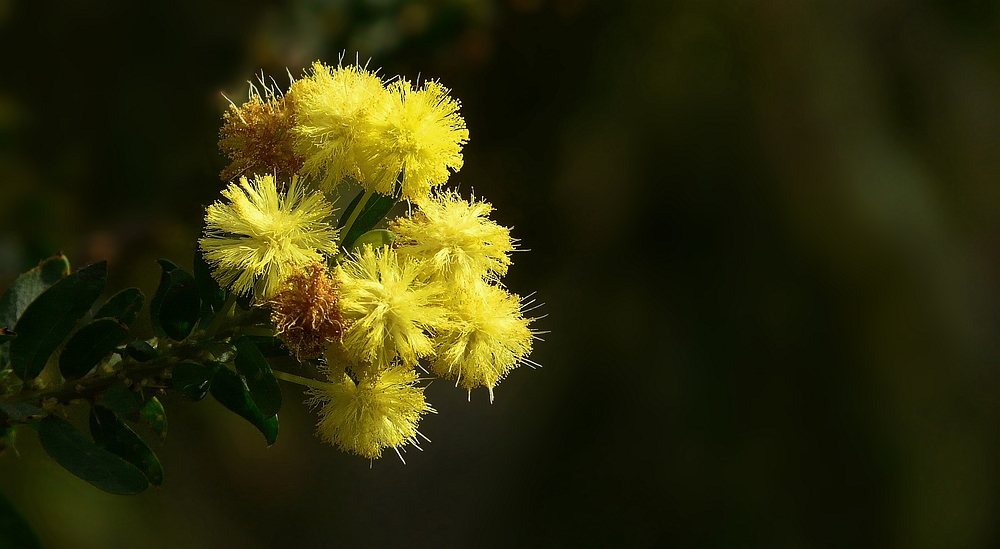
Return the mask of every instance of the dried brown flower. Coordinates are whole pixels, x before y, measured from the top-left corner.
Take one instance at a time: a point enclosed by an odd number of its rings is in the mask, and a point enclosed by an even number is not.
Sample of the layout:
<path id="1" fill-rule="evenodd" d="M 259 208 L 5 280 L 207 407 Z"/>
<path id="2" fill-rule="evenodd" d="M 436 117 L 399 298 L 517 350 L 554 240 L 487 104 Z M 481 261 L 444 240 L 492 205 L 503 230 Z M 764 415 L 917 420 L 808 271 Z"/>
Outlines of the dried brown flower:
<path id="1" fill-rule="evenodd" d="M 220 173 L 223 181 L 231 181 L 241 176 L 264 175 L 274 175 L 281 187 L 302 168 L 303 158 L 295 153 L 291 131 L 295 123 L 295 112 L 293 98 L 288 95 L 279 95 L 268 89 L 265 94 L 252 93 L 249 100 L 239 107 L 232 103 L 224 115 L 224 122 L 220 132 L 219 148 L 231 159 L 231 163 Z"/>
<path id="2" fill-rule="evenodd" d="M 312 263 L 303 270 L 299 270 L 286 278 L 281 290 L 270 301 L 272 308 L 271 318 L 274 325 L 276 334 L 296 355 L 300 359 L 312 358 L 322 354 L 325 346 L 332 341 L 340 341 L 343 323 L 338 305 L 337 282 L 327 274 L 325 265 L 321 263 Z"/>

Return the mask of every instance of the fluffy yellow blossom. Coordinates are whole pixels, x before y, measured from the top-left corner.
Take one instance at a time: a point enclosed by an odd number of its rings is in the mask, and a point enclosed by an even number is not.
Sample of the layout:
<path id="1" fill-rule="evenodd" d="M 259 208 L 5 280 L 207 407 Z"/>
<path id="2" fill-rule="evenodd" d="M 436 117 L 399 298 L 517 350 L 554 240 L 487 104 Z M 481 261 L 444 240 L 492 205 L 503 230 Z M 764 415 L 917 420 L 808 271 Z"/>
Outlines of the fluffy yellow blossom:
<path id="1" fill-rule="evenodd" d="M 488 218 L 493 206 L 486 202 L 465 201 L 455 192 L 449 191 L 434 195 L 420 205 L 412 217 L 401 217 L 393 223 L 392 230 L 398 236 L 395 242 L 402 257 L 411 257 L 421 262 L 425 273 L 431 280 L 450 280 L 462 283 L 485 277 L 494 279 L 506 273 L 511 262 L 509 255 L 514 248 L 509 229 L 498 225 Z"/>
<path id="2" fill-rule="evenodd" d="M 347 175 L 359 179 L 360 174 L 355 157 L 355 139 L 357 134 L 371 132 L 368 112 L 389 98 L 380 78 L 359 66 L 332 67 L 315 62 L 310 75 L 293 83 L 288 95 L 294 98 L 296 106 L 295 145 L 296 152 L 305 158 L 301 173 L 308 176 L 319 178 L 322 187 L 327 190 L 332 189 Z"/>
<path id="3" fill-rule="evenodd" d="M 444 318 L 444 309 L 437 305 L 441 291 L 440 285 L 423 283 L 419 280 L 420 264 L 410 259 L 402 259 L 390 248 L 363 247 L 360 252 L 338 266 L 336 274 L 339 284 L 341 313 L 346 323 L 343 339 L 344 347 L 350 359 L 386 367 L 397 355 L 403 364 L 413 367 L 419 358 L 433 354 L 433 346 L 429 334 Z"/>
<path id="4" fill-rule="evenodd" d="M 225 182 L 256 173 L 267 173 L 276 175 L 280 187 L 301 169 L 304 159 L 294 151 L 290 131 L 294 127 L 295 109 L 290 97 L 281 95 L 274 90 L 265 86 L 265 92 L 263 96 L 253 88 L 249 100 L 241 106 L 231 105 L 224 115 L 224 122 L 220 132 L 219 147 L 232 161 L 220 175 Z"/>
<path id="5" fill-rule="evenodd" d="M 431 364 L 433 372 L 442 377 L 456 380 L 456 384 L 468 390 L 478 387 L 487 387 L 492 401 L 494 386 L 514 368 L 526 360 L 531 350 L 534 337 L 527 325 L 533 320 L 523 317 L 519 298 L 498 287 L 480 280 L 453 293 L 449 308 L 452 318 L 436 339 L 436 355 Z"/>
<path id="6" fill-rule="evenodd" d="M 339 368 L 330 372 L 330 383 L 320 388 L 311 389 L 312 403 L 320 407 L 317 432 L 323 440 L 343 450 L 372 459 L 380 457 L 384 448 L 398 448 L 407 443 L 416 444 L 417 426 L 423 414 L 434 411 L 424 399 L 423 389 L 414 385 L 418 379 L 415 371 L 406 367 L 398 367 L 378 372 L 370 376 L 363 376 L 356 382 Z"/>
<path id="7" fill-rule="evenodd" d="M 435 82 L 426 82 L 422 88 L 417 89 L 407 80 L 399 79 L 388 86 L 388 99 L 377 104 L 370 113 L 370 131 L 358 134 L 357 147 L 357 158 L 362 174 L 361 182 L 369 189 L 388 195 L 394 192 L 396 182 L 402 173 L 402 197 L 419 203 L 426 198 L 432 186 L 444 184 L 449 176 L 449 170 L 458 171 L 463 163 L 461 148 L 468 140 L 468 131 L 464 120 L 458 112 L 460 103 L 448 95 L 449 90 Z"/>
<path id="8" fill-rule="evenodd" d="M 199 241 L 205 258 L 213 268 L 213 275 L 223 287 L 231 287 L 234 292 L 241 294 L 253 293 L 257 301 L 269 300 L 279 288 L 280 283 L 297 269 L 311 263 L 325 261 L 324 254 L 337 253 L 336 230 L 326 221 L 333 213 L 332 205 L 320 193 L 306 192 L 297 178 L 291 180 L 285 193 L 278 193 L 274 176 L 256 176 L 252 181 L 243 176 L 238 184 L 230 184 L 222 193 L 229 202 L 216 202 L 206 209 L 206 236 Z"/>
<path id="9" fill-rule="evenodd" d="M 276 334 L 295 354 L 299 360 L 316 357 L 323 353 L 324 349 L 330 342 L 339 341 L 342 331 L 342 324 L 337 299 L 336 283 L 328 274 L 324 263 L 313 263 L 287 277 L 282 283 L 280 291 L 268 302 L 272 305 L 271 318 Z"/>

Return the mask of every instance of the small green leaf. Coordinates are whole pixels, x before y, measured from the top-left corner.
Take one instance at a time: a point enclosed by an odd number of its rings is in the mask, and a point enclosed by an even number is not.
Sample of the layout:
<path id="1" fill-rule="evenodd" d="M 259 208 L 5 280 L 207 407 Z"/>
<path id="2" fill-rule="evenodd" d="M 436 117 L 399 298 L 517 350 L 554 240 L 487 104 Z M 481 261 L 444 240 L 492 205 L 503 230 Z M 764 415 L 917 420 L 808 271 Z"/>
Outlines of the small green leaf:
<path id="1" fill-rule="evenodd" d="M 271 417 L 279 412 L 282 402 L 282 395 L 280 387 L 266 359 L 253 342 L 245 337 L 240 337 L 233 342 L 237 350 L 235 361 L 235 366 L 237 370 L 244 378 L 253 400 L 265 417 Z"/>
<path id="2" fill-rule="evenodd" d="M 138 468 L 152 485 L 161 486 L 163 479 L 163 468 L 158 458 L 148 445 L 111 410 L 105 407 L 98 405 L 91 408 L 89 421 L 91 434 L 97 446 L 113 453 Z"/>
<path id="3" fill-rule="evenodd" d="M 399 200 L 399 187 L 393 196 L 388 196 L 377 193 L 373 194 L 344 237 L 342 247 L 347 250 L 352 249 L 354 242 L 363 234 L 370 230 L 385 217 L 385 216 Z M 345 211 L 338 223 L 338 228 L 342 228 L 353 212 L 365 191 L 360 191 Z"/>
<path id="4" fill-rule="evenodd" d="M 54 460 L 73 474 L 100 489 L 113 494 L 128 495 L 141 492 L 148 487 L 148 482 L 143 472 L 128 462 L 88 440 L 67 421 L 57 416 L 50 416 L 37 423 L 40 442 L 45 450 Z"/>
<path id="5" fill-rule="evenodd" d="M 25 381 L 33 379 L 41 372 L 50 356 L 89 309 L 100 294 L 106 284 L 107 274 L 107 261 L 101 261 L 80 270 L 58 281 L 36 298 L 24 311 L 13 329 L 19 336 L 10 342 L 10 361 L 15 374 Z"/>
<path id="6" fill-rule="evenodd" d="M 186 338 L 195 326 L 200 314 L 200 299 L 197 285 L 192 275 L 165 259 L 157 260 L 163 269 L 160 285 L 151 303 L 151 316 L 155 327 L 174 340 L 180 341 Z"/>
<path id="7" fill-rule="evenodd" d="M 168 425 L 164 408 L 158 399 L 154 395 L 146 400 L 139 411 L 140 418 L 149 424 L 152 429 L 160 438 L 162 443 L 166 436 Z"/>
<path id="8" fill-rule="evenodd" d="M 142 399 L 138 393 L 134 392 L 122 381 L 118 381 L 106 389 L 101 398 L 101 403 L 108 408 L 114 411 L 122 416 L 133 420 L 138 419 L 140 406 Z"/>
<path id="9" fill-rule="evenodd" d="M 358 237 L 352 245 L 352 251 L 356 252 L 360 252 L 363 246 L 368 246 L 377 248 L 390 245 L 396 237 L 391 231 L 383 229 L 376 229 L 367 232 Z"/>
<path id="10" fill-rule="evenodd" d="M 225 300 L 226 294 L 212 275 L 210 266 L 204 259 L 202 250 L 199 246 L 195 252 L 193 268 L 194 278 L 198 288 L 200 297 L 203 302 L 211 307 L 214 312 L 219 312 Z"/>
<path id="11" fill-rule="evenodd" d="M 128 329 L 118 318 L 100 318 L 85 325 L 71 336 L 59 357 L 59 363 L 60 371 L 66 379 L 76 379 L 86 375 L 120 344 L 128 334 Z"/>
<path id="12" fill-rule="evenodd" d="M 16 333 L 6 328 L 0 328 L 0 344 L 8 342 L 16 337 Z"/>
<path id="13" fill-rule="evenodd" d="M 12 403 L 0 402 L 0 412 L 15 422 L 29 422 L 45 416 L 46 412 L 42 409 L 33 405 L 25 403 Z"/>
<path id="14" fill-rule="evenodd" d="M 97 312 L 93 318 L 116 318 L 124 324 L 129 326 L 134 322 L 144 303 L 145 298 L 142 292 L 137 288 L 127 288 L 113 295 Z"/>
<path id="15" fill-rule="evenodd" d="M 199 347 L 209 352 L 213 357 L 216 362 L 225 363 L 230 362 L 236 355 L 236 347 L 230 343 L 213 340 L 209 340 L 200 344 Z"/>
<path id="16" fill-rule="evenodd" d="M 223 367 L 216 370 L 211 386 L 211 393 L 216 400 L 235 413 L 245 418 L 263 434 L 269 446 L 275 443 L 278 433 L 277 415 L 266 418 L 254 402 L 240 374 Z"/>
<path id="17" fill-rule="evenodd" d="M 214 373 L 214 369 L 192 362 L 181 362 L 173 367 L 169 382 L 172 387 L 194 401 L 199 401 L 205 397 L 211 386 Z"/>
<path id="18" fill-rule="evenodd" d="M 147 342 L 140 340 L 136 340 L 126 344 L 126 351 L 130 357 L 139 362 L 145 362 L 151 360 L 159 355 L 158 351 Z"/>
<path id="19" fill-rule="evenodd" d="M 30 303 L 39 295 L 57 281 L 69 275 L 70 271 L 70 266 L 67 258 L 60 253 L 41 262 L 34 268 L 20 275 L 4 293 L 0 298 L 0 327 L 12 328 Z"/>
<path id="20" fill-rule="evenodd" d="M 37 535 L 24 518 L 4 495 L 0 491 L 0 547 L 7 549 L 41 549 L 41 544 Z"/>

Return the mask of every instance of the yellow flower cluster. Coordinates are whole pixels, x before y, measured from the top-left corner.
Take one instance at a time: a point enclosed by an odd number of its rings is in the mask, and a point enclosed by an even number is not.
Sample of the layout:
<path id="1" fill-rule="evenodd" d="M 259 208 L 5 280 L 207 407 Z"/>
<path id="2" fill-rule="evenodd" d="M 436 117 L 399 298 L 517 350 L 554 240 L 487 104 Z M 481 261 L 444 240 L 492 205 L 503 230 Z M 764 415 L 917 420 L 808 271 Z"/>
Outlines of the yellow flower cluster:
<path id="1" fill-rule="evenodd" d="M 227 113 L 221 146 L 234 162 L 223 174 L 248 174 L 222 192 L 225 199 L 208 207 L 201 247 L 219 283 L 235 294 L 252 295 L 256 306 L 269 308 L 274 331 L 300 360 L 312 361 L 327 380 L 310 382 L 311 402 L 319 409 L 318 435 L 343 450 L 370 458 L 417 441 L 420 418 L 432 410 L 419 385 L 419 370 L 452 380 L 467 391 L 485 386 L 492 402 L 494 388 L 514 367 L 527 362 L 535 336 L 520 299 L 501 284 L 515 248 L 509 229 L 491 221 L 492 205 L 480 199 L 465 200 L 455 191 L 435 190 L 463 165 L 461 150 L 468 138 L 467 127 L 447 89 L 434 81 L 418 86 L 400 77 L 387 82 L 362 66 L 329 66 L 318 62 L 284 94 L 258 95 Z M 372 238 L 359 238 L 358 242 L 384 242 L 351 246 L 359 212 L 373 193 L 408 200 L 416 206 Z M 329 193 L 338 195 L 347 180 L 362 186 L 355 208 L 344 215 L 335 229 Z M 370 218 L 360 231 L 374 227 Z"/>

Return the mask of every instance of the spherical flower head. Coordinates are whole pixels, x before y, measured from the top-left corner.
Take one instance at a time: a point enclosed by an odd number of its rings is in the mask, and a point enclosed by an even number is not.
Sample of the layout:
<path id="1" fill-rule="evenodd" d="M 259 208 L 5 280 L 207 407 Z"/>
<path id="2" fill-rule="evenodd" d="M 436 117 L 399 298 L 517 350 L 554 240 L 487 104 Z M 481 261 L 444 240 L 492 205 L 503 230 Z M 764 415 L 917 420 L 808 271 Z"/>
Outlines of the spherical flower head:
<path id="1" fill-rule="evenodd" d="M 411 217 L 401 217 L 393 223 L 392 230 L 397 236 L 396 243 L 400 256 L 416 258 L 423 264 L 426 275 L 433 280 L 451 280 L 464 283 L 485 277 L 495 279 L 506 273 L 511 261 L 509 255 L 514 248 L 509 229 L 498 225 L 487 217 L 493 209 L 489 203 L 482 201 L 465 201 L 456 192 L 439 193 L 420 203 L 417 212 Z"/>
<path id="2" fill-rule="evenodd" d="M 474 284 L 462 287 L 461 291 L 453 292 L 449 307 L 451 317 L 447 327 L 441 330 L 436 340 L 437 353 L 431 365 L 433 372 L 442 377 L 456 380 L 456 384 L 470 391 L 477 387 L 487 387 L 492 401 L 494 387 L 514 368 L 524 361 L 531 350 L 534 336 L 528 325 L 533 319 L 525 318 L 522 313 L 520 299 L 499 287 L 480 281 Z"/>
<path id="3" fill-rule="evenodd" d="M 291 97 L 278 94 L 273 89 L 265 87 L 265 92 L 263 96 L 253 87 L 249 100 L 239 107 L 232 103 L 224 116 L 224 122 L 220 132 L 219 147 L 232 161 L 221 173 L 221 178 L 228 182 L 240 177 L 257 173 L 268 173 L 275 174 L 280 185 L 286 182 L 301 169 L 304 159 L 295 152 L 290 132 L 295 124 L 295 109 Z"/>
<path id="4" fill-rule="evenodd" d="M 369 132 L 371 126 L 368 115 L 373 108 L 389 98 L 380 78 L 364 68 L 356 66 L 332 67 L 316 62 L 313 66 L 312 73 L 292 84 L 289 95 L 295 99 L 297 117 L 294 131 L 296 152 L 305 158 L 301 174 L 320 179 L 321 187 L 327 190 L 332 189 L 347 175 L 360 179 L 360 173 L 355 156 L 355 138 L 358 133 Z"/>
<path id="5" fill-rule="evenodd" d="M 327 221 L 334 211 L 332 206 L 319 192 L 307 192 L 295 177 L 290 181 L 286 192 L 278 193 L 274 176 L 266 175 L 249 180 L 244 176 L 221 193 L 228 202 L 220 201 L 208 206 L 206 216 L 206 236 L 199 240 L 205 258 L 213 268 L 213 275 L 223 287 L 229 287 L 236 293 L 246 295 L 252 292 L 256 301 L 261 302 L 274 296 L 283 280 L 303 266 L 325 260 L 324 255 L 337 253 L 336 230 Z"/>
<path id="6" fill-rule="evenodd" d="M 356 361 L 370 363 L 386 368 L 396 356 L 406 366 L 416 365 L 418 358 L 433 354 L 432 341 L 427 332 L 433 330 L 444 318 L 445 311 L 439 304 L 442 289 L 439 284 L 422 282 L 419 278 L 421 266 L 411 259 L 399 258 L 393 250 L 387 247 L 376 248 L 364 246 L 360 252 L 338 266 L 335 274 L 339 284 L 341 313 L 347 325 L 342 340 L 347 355 Z"/>
<path id="7" fill-rule="evenodd" d="M 367 188 L 386 195 L 393 194 L 397 181 L 402 173 L 401 187 L 402 197 L 417 202 L 424 200 L 433 186 L 445 183 L 449 177 L 449 170 L 458 171 L 463 163 L 461 149 L 468 140 L 468 131 L 464 120 L 459 113 L 460 103 L 448 95 L 449 90 L 436 82 L 426 82 L 422 88 L 414 88 L 408 80 L 399 79 L 388 86 L 389 98 L 372 109 L 370 131 L 358 135 L 358 161 L 362 176 L 361 181 Z"/>
<path id="8" fill-rule="evenodd" d="M 329 343 L 340 340 L 343 322 L 340 316 L 336 283 L 328 274 L 324 263 L 313 263 L 300 270 L 296 270 L 282 282 L 281 288 L 269 302 L 271 306 L 271 318 L 276 334 L 296 356 L 300 360 L 317 357 L 323 353 L 324 349 Z"/>
<path id="9" fill-rule="evenodd" d="M 317 433 L 323 440 L 343 450 L 371 459 L 379 458 L 385 448 L 398 448 L 407 443 L 416 445 L 417 425 L 425 413 L 434 411 L 424 399 L 423 388 L 416 387 L 417 375 L 410 367 L 395 367 L 355 381 L 341 370 L 330 371 L 330 384 L 311 390 L 313 404 L 320 407 Z"/>

